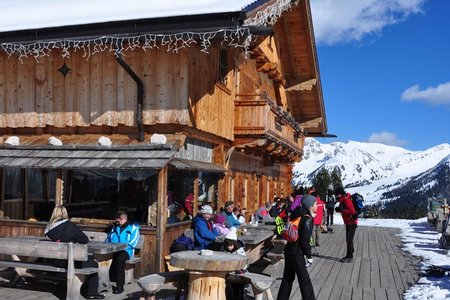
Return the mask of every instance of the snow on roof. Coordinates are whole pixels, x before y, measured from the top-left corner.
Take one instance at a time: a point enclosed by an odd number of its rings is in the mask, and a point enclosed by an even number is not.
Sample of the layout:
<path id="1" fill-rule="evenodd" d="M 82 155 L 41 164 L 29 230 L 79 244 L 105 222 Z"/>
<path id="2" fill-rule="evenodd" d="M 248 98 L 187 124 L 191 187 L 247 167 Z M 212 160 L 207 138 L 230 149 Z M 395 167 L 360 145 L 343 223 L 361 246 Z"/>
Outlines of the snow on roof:
<path id="1" fill-rule="evenodd" d="M 125 1 L 115 0 L 79 0 L 75 1 L 53 0 L 2 0 L 0 3 L 0 32 L 4 32 L 22 30 L 66 26 L 137 19 L 145 19 L 171 17 L 188 15 L 209 14 L 227 12 L 234 12 L 241 11 L 256 1 L 254 0 L 168 0 L 164 1 L 158 0 L 129 0 Z"/>

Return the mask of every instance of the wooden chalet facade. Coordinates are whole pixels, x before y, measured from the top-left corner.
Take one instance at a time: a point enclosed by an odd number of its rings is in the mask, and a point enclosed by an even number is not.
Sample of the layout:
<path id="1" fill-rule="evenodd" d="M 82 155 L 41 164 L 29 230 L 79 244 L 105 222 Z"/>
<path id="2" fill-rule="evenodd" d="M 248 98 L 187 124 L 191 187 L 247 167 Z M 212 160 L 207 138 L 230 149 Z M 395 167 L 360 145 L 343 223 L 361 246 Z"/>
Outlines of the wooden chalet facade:
<path id="1" fill-rule="evenodd" d="M 87 230 L 102 230 L 118 208 L 125 208 L 142 226 L 141 234 L 145 235 L 145 246 L 141 253 L 144 259 L 142 274 L 163 269 L 163 257 L 168 253 L 171 242 L 191 225 L 189 220 L 168 224 L 169 210 L 180 220 L 187 215 L 195 215 L 200 204 L 207 203 L 218 209 L 229 199 L 253 212 L 274 196 L 286 197 L 291 191 L 292 164 L 302 159 L 304 137 L 309 136 L 326 136 L 327 130 L 309 1 L 268 0 L 264 1 L 242 1 L 242 9 L 235 11 L 215 11 L 198 15 L 170 16 L 133 20 L 112 20 L 107 22 L 9 30 L 0 30 L 0 149 L 0 208 L 6 219 L 0 219 L 0 236 L 41 235 L 54 205 L 60 203 L 66 205 L 71 216 L 79 218 Z M 162 143 L 150 143 L 155 134 L 164 135 Z M 49 145 L 49 137 L 57 137 L 63 145 Z M 99 139 L 110 138 L 112 145 L 99 145 Z M 11 143 L 12 136 L 19 137 L 19 144 Z M 178 211 L 173 205 L 180 202 Z"/>

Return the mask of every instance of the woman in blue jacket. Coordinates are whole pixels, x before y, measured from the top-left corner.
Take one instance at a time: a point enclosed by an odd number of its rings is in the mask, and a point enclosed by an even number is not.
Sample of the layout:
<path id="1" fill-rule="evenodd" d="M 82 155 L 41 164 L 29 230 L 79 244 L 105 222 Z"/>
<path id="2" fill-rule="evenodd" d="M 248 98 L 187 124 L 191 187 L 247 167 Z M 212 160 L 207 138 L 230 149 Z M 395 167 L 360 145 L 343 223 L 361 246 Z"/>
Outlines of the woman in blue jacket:
<path id="1" fill-rule="evenodd" d="M 216 237 L 220 234 L 213 229 L 212 223 L 210 219 L 213 213 L 212 208 L 208 205 L 204 205 L 201 209 L 199 213 L 193 220 L 192 226 L 194 233 L 194 245 L 196 249 L 204 249 L 208 248 L 209 249 L 214 248 L 215 242 Z"/>
<path id="2" fill-rule="evenodd" d="M 127 217 L 127 212 L 120 210 L 116 214 L 115 223 L 110 233 L 109 233 L 106 241 L 113 243 L 125 243 L 129 245 L 125 250 L 114 253 L 112 263 L 109 271 L 110 281 L 116 282 L 116 287 L 112 289 L 114 294 L 120 294 L 124 292 L 125 272 L 125 262 L 129 259 L 133 257 L 135 249 L 140 237 L 139 228 L 141 227 L 137 224 L 129 224 Z"/>

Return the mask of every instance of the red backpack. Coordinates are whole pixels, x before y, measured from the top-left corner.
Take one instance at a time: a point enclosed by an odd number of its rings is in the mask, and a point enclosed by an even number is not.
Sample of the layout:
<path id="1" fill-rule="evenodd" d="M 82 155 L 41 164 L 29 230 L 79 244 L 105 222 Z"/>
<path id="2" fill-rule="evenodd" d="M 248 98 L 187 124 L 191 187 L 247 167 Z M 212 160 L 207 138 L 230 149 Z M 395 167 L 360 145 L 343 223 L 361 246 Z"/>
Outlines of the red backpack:
<path id="1" fill-rule="evenodd" d="M 298 218 L 291 220 L 287 221 L 285 224 L 285 228 L 281 235 L 283 238 L 289 242 L 293 242 L 297 241 L 299 236 L 298 232 L 298 228 L 301 220 L 301 216 L 298 217 Z"/>

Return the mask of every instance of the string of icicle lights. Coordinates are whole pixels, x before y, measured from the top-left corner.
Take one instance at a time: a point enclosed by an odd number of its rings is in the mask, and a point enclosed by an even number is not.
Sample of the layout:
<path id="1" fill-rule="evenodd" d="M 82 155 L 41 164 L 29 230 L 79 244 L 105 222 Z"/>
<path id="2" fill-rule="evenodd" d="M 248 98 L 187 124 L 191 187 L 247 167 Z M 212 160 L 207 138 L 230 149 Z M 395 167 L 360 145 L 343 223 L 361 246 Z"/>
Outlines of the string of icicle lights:
<path id="1" fill-rule="evenodd" d="M 2 50 L 10 56 L 14 54 L 17 55 L 20 61 L 32 57 L 39 62 L 39 59 L 49 55 L 55 49 L 59 49 L 63 58 L 69 58 L 72 50 L 74 52 L 83 51 L 83 57 L 87 60 L 94 54 L 106 51 L 113 52 L 118 56 L 123 54 L 128 51 L 132 51 L 139 48 L 145 51 L 148 49 L 157 49 L 165 47 L 167 52 L 177 53 L 182 49 L 195 44 L 199 44 L 203 52 L 207 53 L 213 39 L 221 37 L 222 39 L 221 44 L 230 47 L 240 47 L 247 50 L 250 45 L 252 38 L 249 27 L 239 27 L 235 29 L 225 29 L 207 32 L 185 32 L 173 34 L 144 34 L 133 36 L 104 36 L 96 38 L 82 40 L 70 39 L 66 39 L 51 41 L 40 41 L 26 44 L 20 43 L 4 43 L 0 44 Z"/>
<path id="2" fill-rule="evenodd" d="M 207 53 L 213 39 L 222 36 L 222 40 L 221 44 L 230 47 L 239 47 L 244 48 L 246 52 L 249 47 L 253 37 L 248 26 L 263 26 L 272 25 L 277 21 L 284 11 L 288 10 L 299 0 L 279 0 L 265 9 L 256 13 L 255 17 L 245 20 L 244 27 L 239 27 L 235 29 L 227 29 L 205 32 L 184 32 L 173 34 L 144 34 L 133 36 L 105 36 L 89 39 L 82 40 L 72 39 L 65 39 L 50 41 L 39 41 L 31 43 L 4 43 L 0 44 L 0 48 L 10 56 L 16 54 L 21 62 L 25 59 L 32 57 L 37 61 L 45 56 L 49 56 L 53 49 L 60 49 L 63 58 L 69 58 L 71 52 L 83 51 L 83 57 L 87 60 L 94 54 L 106 51 L 113 52 L 117 55 L 121 55 L 125 52 L 140 48 L 144 50 L 165 47 L 167 52 L 175 53 L 194 44 L 199 44 L 203 52 Z"/>

